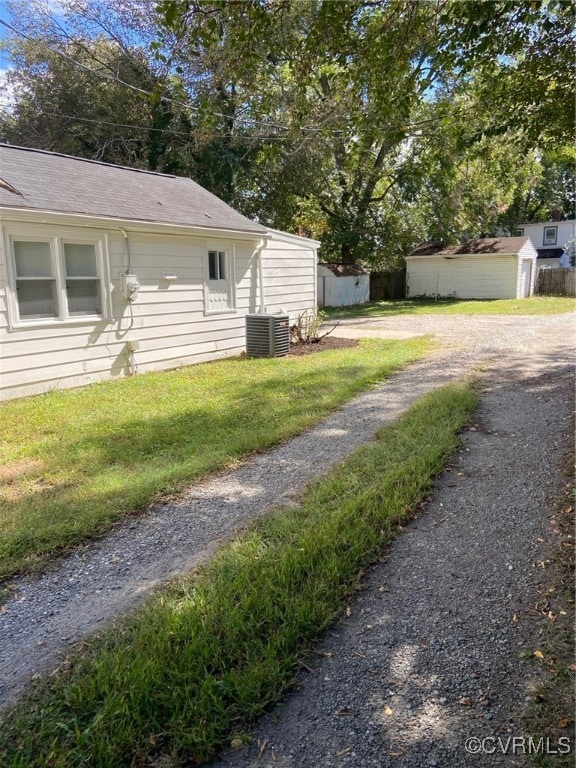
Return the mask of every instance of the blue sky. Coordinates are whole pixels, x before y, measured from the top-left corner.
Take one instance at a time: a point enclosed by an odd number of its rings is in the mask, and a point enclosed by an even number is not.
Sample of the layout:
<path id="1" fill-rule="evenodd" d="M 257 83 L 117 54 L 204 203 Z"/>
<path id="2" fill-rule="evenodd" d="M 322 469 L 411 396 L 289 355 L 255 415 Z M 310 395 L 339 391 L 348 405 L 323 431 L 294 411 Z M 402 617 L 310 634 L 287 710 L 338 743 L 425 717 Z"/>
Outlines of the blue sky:
<path id="1" fill-rule="evenodd" d="M 0 19 L 1 19 L 9 23 L 13 23 L 12 17 L 7 7 L 5 0 L 0 0 Z M 4 52 L 0 50 L 0 70 L 5 70 L 9 68 L 9 59 Z M 0 25 L 0 42 L 5 37 L 8 32 L 6 28 Z"/>

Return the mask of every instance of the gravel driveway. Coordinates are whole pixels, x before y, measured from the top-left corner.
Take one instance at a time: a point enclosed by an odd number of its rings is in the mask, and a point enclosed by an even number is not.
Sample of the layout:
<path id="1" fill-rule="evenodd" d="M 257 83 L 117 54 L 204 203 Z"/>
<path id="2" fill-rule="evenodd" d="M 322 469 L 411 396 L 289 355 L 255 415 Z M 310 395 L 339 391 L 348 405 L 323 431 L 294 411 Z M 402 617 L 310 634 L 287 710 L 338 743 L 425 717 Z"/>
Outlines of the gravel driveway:
<path id="1" fill-rule="evenodd" d="M 467 433 L 459 469 L 441 479 L 434 505 L 394 543 L 388 564 L 373 572 L 366 592 L 326 647 L 327 658 L 282 709 L 280 728 L 269 717 L 260 737 L 269 744 L 258 761 L 256 748 L 234 753 L 222 765 L 267 765 L 275 747 L 276 766 L 387 765 L 396 746 L 406 765 L 445 764 L 423 761 L 422 750 L 435 754 L 434 738 L 447 749 L 460 740 L 459 724 L 477 715 L 476 726 L 496 727 L 523 698 L 524 675 L 514 653 L 523 628 L 510 625 L 511 611 L 521 614 L 530 592 L 530 559 L 535 557 L 535 537 L 545 530 L 547 493 L 555 494 L 564 482 L 559 472 L 567 442 L 569 357 L 574 335 L 573 316 L 501 317 L 418 316 L 342 322 L 338 336 L 437 334 L 446 344 L 433 358 L 412 366 L 337 411 L 316 428 L 190 489 L 179 501 L 152 509 L 147 516 L 127 523 L 97 543 L 81 549 L 37 579 L 20 578 L 0 620 L 0 705 L 11 703 L 33 675 L 60 665 L 78 640 L 136 605 L 154 586 L 206 559 L 218 543 L 253 516 L 289 499 L 307 480 L 327 469 L 393 419 L 422 394 L 460 376 L 489 358 L 500 361 L 490 372 L 490 390 L 484 394 L 480 431 Z M 464 720 L 455 696 L 472 698 Z M 382 721 L 382 705 L 393 710 Z M 481 694 L 491 703 L 479 704 Z"/>
<path id="2" fill-rule="evenodd" d="M 370 570 L 362 594 L 348 606 L 347 615 L 316 648 L 310 667 L 299 672 L 297 690 L 258 723 L 251 746 L 232 751 L 213 764 L 214 768 L 410 768 L 524 765 L 521 748 L 502 754 L 507 738 L 524 736 L 518 719 L 539 673 L 537 662 L 520 654 L 538 648 L 538 624 L 534 623 L 536 564 L 545 561 L 554 537 L 548 521 L 565 487 L 567 456 L 572 445 L 573 371 L 562 343 L 543 354 L 501 360 L 484 371 L 481 404 L 475 425 L 463 434 L 462 445 L 451 466 L 437 480 L 431 500 L 389 547 L 386 560 Z M 483 741 L 489 753 L 471 754 L 466 748 L 474 750 Z"/>

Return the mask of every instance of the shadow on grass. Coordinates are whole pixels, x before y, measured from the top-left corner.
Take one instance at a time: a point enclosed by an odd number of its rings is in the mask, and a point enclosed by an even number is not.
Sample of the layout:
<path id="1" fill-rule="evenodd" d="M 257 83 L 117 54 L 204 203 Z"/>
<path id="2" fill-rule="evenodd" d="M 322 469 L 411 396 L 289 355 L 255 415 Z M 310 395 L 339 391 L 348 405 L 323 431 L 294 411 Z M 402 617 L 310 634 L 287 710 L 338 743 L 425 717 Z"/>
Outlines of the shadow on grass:
<path id="1" fill-rule="evenodd" d="M 534 315 L 562 313 L 573 311 L 576 306 L 575 299 L 537 296 L 523 299 L 459 299 L 453 298 L 423 299 L 412 299 L 389 301 L 375 301 L 364 304 L 341 307 L 326 307 L 322 309 L 329 319 L 368 318 L 395 315 L 418 314 L 489 314 Z"/>
<path id="2" fill-rule="evenodd" d="M 234 386 L 234 398 L 215 392 L 215 402 L 210 402 L 204 388 L 196 394 L 192 381 L 184 402 L 158 415 L 148 416 L 145 407 L 141 417 L 115 421 L 109 417 L 88 426 L 54 433 L 38 448 L 42 461 L 40 468 L 21 485 L 20 493 L 9 502 L 9 515 L 17 524 L 7 526 L 0 542 L 0 578 L 41 562 L 53 553 L 67 548 L 83 539 L 102 534 L 116 521 L 147 506 L 164 495 L 176 492 L 186 484 L 251 453 L 263 450 L 313 425 L 337 406 L 368 386 L 386 377 L 400 365 L 418 356 L 417 347 L 408 348 L 397 345 L 397 351 L 381 361 L 358 361 L 354 351 L 340 355 L 340 363 L 325 366 L 318 363 L 290 364 L 253 361 L 261 373 L 256 384 L 252 375 L 243 382 L 240 366 Z M 64 472 L 60 467 L 63 455 L 69 468 Z"/>

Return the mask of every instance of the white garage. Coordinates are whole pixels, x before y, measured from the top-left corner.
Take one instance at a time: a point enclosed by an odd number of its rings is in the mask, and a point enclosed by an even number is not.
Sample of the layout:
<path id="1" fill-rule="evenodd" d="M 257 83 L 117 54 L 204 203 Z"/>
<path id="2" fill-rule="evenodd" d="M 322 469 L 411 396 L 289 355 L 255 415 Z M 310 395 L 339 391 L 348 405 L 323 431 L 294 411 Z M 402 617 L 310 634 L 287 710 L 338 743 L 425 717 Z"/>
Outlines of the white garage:
<path id="1" fill-rule="evenodd" d="M 452 246 L 446 246 L 441 243 L 423 243 L 407 256 L 407 294 L 410 298 L 427 297 L 492 299 L 521 298 L 534 294 L 537 252 L 530 239 L 526 237 L 501 237 L 469 240 Z"/>

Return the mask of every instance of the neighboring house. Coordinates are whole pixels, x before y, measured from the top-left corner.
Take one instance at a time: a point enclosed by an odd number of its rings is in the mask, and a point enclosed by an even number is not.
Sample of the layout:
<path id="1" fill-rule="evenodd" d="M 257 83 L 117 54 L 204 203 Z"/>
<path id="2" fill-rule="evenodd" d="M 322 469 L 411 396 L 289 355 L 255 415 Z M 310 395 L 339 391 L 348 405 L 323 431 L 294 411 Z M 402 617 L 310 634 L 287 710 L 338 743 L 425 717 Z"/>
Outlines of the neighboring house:
<path id="1" fill-rule="evenodd" d="M 317 242 L 268 229 L 246 218 L 189 179 L 119 167 L 42 151 L 0 145 L 0 400 L 112 378 L 140 371 L 166 369 L 241 353 L 245 348 L 245 317 L 247 313 L 287 311 L 293 320 L 302 312 L 315 309 Z"/>
<path id="2" fill-rule="evenodd" d="M 317 269 L 317 302 L 319 306 L 346 306 L 365 303 L 369 301 L 369 282 L 370 278 L 369 273 L 365 268 L 359 265 L 350 264 L 320 263 Z"/>
<path id="3" fill-rule="evenodd" d="M 445 246 L 441 243 L 423 243 L 407 256 L 407 297 L 440 297 L 496 299 L 525 297 L 533 294 L 536 269 L 537 253 L 529 238 L 525 237 L 473 239 L 453 246 Z"/>
<path id="4" fill-rule="evenodd" d="M 562 221 L 554 219 L 546 222 L 519 224 L 513 234 L 517 236 L 530 237 L 537 250 L 538 255 L 537 268 L 546 267 L 557 268 L 561 266 L 570 266 L 567 259 L 563 259 L 564 249 L 570 239 L 576 237 L 576 219 Z"/>

